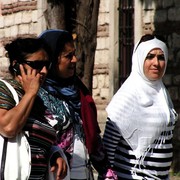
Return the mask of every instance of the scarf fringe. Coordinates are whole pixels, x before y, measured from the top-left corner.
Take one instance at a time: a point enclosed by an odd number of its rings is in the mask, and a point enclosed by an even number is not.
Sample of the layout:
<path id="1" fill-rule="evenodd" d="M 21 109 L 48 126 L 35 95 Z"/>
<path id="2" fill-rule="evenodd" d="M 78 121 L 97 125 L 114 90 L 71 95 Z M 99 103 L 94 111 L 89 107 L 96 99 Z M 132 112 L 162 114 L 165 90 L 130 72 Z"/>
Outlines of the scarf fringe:
<path id="1" fill-rule="evenodd" d="M 144 160 L 147 154 L 148 153 L 149 153 L 153 154 L 153 150 L 158 148 L 158 146 L 160 146 L 165 143 L 166 140 L 168 136 L 173 136 L 173 130 L 169 130 L 168 132 L 168 127 L 170 126 L 165 126 L 163 131 L 158 139 L 156 139 L 152 145 L 149 145 L 147 149 L 141 157 L 136 159 L 136 162 L 133 168 L 132 173 L 135 176 L 137 176 L 137 173 L 140 172 L 144 171 L 145 170 L 141 168 L 143 167 L 141 166 L 146 167 L 144 163 Z M 170 117 L 171 121 L 170 123 L 175 124 L 177 122 L 178 116 L 178 115 L 174 109 L 172 108 L 170 113 Z M 147 172 L 146 173 L 147 175 L 158 180 L 161 180 L 158 178 L 153 176 Z"/>
<path id="2" fill-rule="evenodd" d="M 144 169 L 146 166 L 144 164 L 144 160 L 147 154 L 147 153 L 151 152 L 149 153 L 153 153 L 153 148 L 150 146 L 149 146 L 143 156 L 141 156 L 138 160 L 137 158 L 136 163 L 132 171 L 133 176 L 139 176 L 137 174 L 138 172 L 141 173 L 144 171 L 146 171 L 146 173 L 144 174 L 146 174 L 150 177 L 157 180 L 162 180 L 158 178 L 153 176 L 153 175 L 148 173 L 146 170 L 141 168 L 143 165 Z"/>
<path id="3" fill-rule="evenodd" d="M 142 166 L 145 168 L 147 166 L 144 164 L 144 160 L 147 154 L 149 153 L 153 154 L 153 149 L 155 149 L 159 146 L 165 143 L 166 139 L 166 138 L 169 134 L 170 133 L 166 131 L 167 127 L 165 127 L 165 129 L 162 133 L 160 137 L 156 140 L 154 142 L 151 146 L 150 144 L 149 146 L 142 156 L 141 157 L 136 159 L 136 162 L 132 171 L 132 174 L 136 176 L 137 176 L 137 172 L 141 172 L 143 171 Z M 171 135 L 173 134 L 172 130 L 171 132 L 170 130 Z M 151 175 L 149 174 L 149 176 L 153 176 Z"/>

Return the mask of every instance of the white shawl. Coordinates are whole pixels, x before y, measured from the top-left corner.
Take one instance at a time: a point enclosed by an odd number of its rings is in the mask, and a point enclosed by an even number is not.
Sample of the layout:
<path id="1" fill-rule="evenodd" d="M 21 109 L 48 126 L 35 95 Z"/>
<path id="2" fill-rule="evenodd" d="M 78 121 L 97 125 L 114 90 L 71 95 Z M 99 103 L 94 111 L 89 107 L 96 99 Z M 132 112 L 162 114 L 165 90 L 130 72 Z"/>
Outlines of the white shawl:
<path id="1" fill-rule="evenodd" d="M 143 71 L 143 66 L 145 59 L 147 55 L 152 49 L 156 48 L 160 48 L 164 53 L 166 65 L 167 67 L 168 53 L 167 48 L 165 44 L 161 41 L 155 38 L 155 39 L 140 43 L 136 50 L 137 43 L 134 49 L 132 60 L 132 71 L 129 77 L 114 96 L 109 104 L 106 109 L 108 114 L 108 116 L 118 129 L 123 137 L 131 147 L 137 159 L 142 159 L 151 147 L 156 138 L 158 139 L 158 143 L 162 143 L 164 139 L 159 139 L 161 133 L 166 130 L 166 128 L 170 120 L 170 113 L 169 108 L 172 104 L 169 96 L 166 91 L 161 79 L 155 81 L 151 81 L 146 78 Z"/>

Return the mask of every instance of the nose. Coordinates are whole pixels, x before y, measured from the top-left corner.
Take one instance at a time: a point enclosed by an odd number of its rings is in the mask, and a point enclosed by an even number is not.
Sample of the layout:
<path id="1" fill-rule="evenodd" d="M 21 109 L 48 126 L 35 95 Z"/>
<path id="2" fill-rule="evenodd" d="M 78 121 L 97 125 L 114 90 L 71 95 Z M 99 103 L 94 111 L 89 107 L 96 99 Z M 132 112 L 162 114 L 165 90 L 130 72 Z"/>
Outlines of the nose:
<path id="1" fill-rule="evenodd" d="M 48 74 L 47 73 L 48 71 L 45 65 L 41 70 L 40 73 Z"/>
<path id="2" fill-rule="evenodd" d="M 157 54 L 154 58 L 154 60 L 153 60 L 155 65 L 158 65 L 159 64 L 159 60 L 157 56 Z"/>
<path id="3" fill-rule="evenodd" d="M 72 62 L 76 63 L 78 61 L 76 56 L 74 54 L 71 61 Z"/>

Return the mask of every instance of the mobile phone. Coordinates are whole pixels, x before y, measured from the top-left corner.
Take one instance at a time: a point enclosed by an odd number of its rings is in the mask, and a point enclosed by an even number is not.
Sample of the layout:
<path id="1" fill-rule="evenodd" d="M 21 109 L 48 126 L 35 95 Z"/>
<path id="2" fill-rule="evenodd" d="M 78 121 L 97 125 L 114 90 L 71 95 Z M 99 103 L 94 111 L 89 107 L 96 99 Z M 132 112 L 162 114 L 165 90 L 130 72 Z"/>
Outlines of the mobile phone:
<path id="1" fill-rule="evenodd" d="M 17 75 L 21 75 L 20 68 L 19 69 L 19 64 L 20 63 L 16 62 L 13 67 L 13 69 L 16 74 Z"/>

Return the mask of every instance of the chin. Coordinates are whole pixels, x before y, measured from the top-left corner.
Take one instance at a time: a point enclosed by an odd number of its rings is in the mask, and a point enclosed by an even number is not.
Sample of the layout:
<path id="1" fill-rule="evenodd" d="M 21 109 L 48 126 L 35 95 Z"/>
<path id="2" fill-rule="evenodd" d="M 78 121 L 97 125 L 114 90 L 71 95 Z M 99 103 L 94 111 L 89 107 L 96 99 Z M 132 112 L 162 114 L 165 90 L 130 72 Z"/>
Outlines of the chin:
<path id="1" fill-rule="evenodd" d="M 73 77 L 73 75 L 68 75 L 66 76 L 60 76 L 60 78 L 65 79 L 67 79 Z"/>
<path id="2" fill-rule="evenodd" d="M 40 81 L 40 85 L 41 87 L 44 82 L 44 80 L 42 80 Z"/>
<path id="3" fill-rule="evenodd" d="M 149 80 L 154 81 L 161 79 L 161 77 L 150 77 Z"/>
<path id="4" fill-rule="evenodd" d="M 162 78 L 162 75 L 158 74 L 155 74 L 148 77 L 149 80 L 154 81 L 158 80 Z"/>

